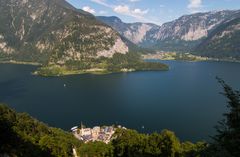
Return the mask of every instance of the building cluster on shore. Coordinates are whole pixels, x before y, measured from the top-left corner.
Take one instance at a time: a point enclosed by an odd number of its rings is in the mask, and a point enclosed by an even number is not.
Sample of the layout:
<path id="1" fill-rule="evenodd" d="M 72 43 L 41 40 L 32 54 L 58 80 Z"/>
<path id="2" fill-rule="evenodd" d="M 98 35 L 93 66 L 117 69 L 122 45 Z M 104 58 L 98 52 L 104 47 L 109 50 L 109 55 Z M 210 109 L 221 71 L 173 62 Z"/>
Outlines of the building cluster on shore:
<path id="1" fill-rule="evenodd" d="M 105 127 L 96 126 L 92 128 L 84 128 L 82 127 L 80 128 L 76 126 L 71 129 L 71 130 L 74 136 L 78 139 L 84 142 L 85 143 L 90 142 L 99 141 L 103 142 L 107 144 L 112 140 L 113 135 L 115 132 L 117 128 L 123 128 L 124 130 L 124 127 L 119 126 L 116 128 L 112 126 L 103 126 Z"/>
<path id="2" fill-rule="evenodd" d="M 178 52 L 180 53 L 174 52 L 158 52 L 153 54 L 149 54 L 143 55 L 144 60 L 145 59 L 151 59 L 168 60 L 184 60 L 201 61 L 206 61 L 211 59 L 207 57 L 205 57 L 199 56 L 188 53 L 182 53 Z"/>

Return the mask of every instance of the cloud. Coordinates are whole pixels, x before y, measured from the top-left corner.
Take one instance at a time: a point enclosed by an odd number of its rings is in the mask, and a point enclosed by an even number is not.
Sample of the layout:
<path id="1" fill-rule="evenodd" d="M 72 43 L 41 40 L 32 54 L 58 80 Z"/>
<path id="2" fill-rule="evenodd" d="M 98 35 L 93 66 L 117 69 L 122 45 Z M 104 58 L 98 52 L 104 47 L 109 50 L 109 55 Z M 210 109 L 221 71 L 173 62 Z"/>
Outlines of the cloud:
<path id="1" fill-rule="evenodd" d="M 104 6 L 107 7 L 111 8 L 113 7 L 104 1 L 106 0 L 91 0 L 91 1 Z"/>
<path id="2" fill-rule="evenodd" d="M 142 16 L 148 13 L 148 10 L 142 10 L 137 8 L 137 9 L 132 10 L 132 12 L 133 14 Z"/>
<path id="3" fill-rule="evenodd" d="M 202 7 L 202 0 L 189 0 L 189 3 L 187 7 L 190 11 L 191 12 L 198 12 Z"/>
<path id="4" fill-rule="evenodd" d="M 116 6 L 113 8 L 114 12 L 121 14 L 122 14 L 134 17 L 139 19 L 143 18 L 144 15 L 148 13 L 148 9 L 146 10 L 142 10 L 138 8 L 132 9 L 130 9 L 130 7 L 126 5 L 119 5 L 117 6 Z"/>
<path id="5" fill-rule="evenodd" d="M 142 10 L 138 8 L 131 9 L 128 5 L 112 5 L 107 3 L 106 0 L 91 0 L 91 1 L 96 3 L 102 5 L 111 9 L 115 12 L 119 14 L 121 14 L 129 16 L 140 19 L 142 19 L 144 15 L 148 13 L 149 10 L 148 9 L 144 10 Z M 131 0 L 129 1 L 134 2 L 138 1 L 140 0 Z"/>
<path id="6" fill-rule="evenodd" d="M 114 9 L 113 10 L 118 13 L 122 14 L 126 14 L 130 13 L 130 10 L 128 6 L 126 5 L 121 5 L 114 7 Z"/>
<path id="7" fill-rule="evenodd" d="M 95 14 L 96 13 L 95 10 L 88 6 L 85 6 L 81 9 L 92 14 Z"/>

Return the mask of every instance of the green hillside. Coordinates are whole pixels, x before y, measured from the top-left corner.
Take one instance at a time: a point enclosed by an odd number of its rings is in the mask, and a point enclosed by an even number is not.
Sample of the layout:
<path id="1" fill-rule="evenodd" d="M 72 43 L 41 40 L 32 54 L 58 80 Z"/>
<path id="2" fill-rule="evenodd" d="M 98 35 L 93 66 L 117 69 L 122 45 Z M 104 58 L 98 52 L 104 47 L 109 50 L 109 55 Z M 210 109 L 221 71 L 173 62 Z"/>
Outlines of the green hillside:
<path id="1" fill-rule="evenodd" d="M 210 34 L 208 38 L 203 41 L 195 50 L 198 55 L 200 55 L 210 57 L 228 59 L 235 58 L 239 60 L 240 58 L 240 18 L 236 18 L 234 19 L 226 22 L 217 28 Z"/>
<path id="2" fill-rule="evenodd" d="M 8 154 L 9 156 L 30 157 L 38 157 L 42 156 L 46 157 L 59 156 L 65 157 L 72 156 L 72 150 L 73 146 L 80 146 L 81 142 L 74 138 L 73 135 L 60 129 L 49 127 L 46 124 L 42 123 L 25 113 L 17 113 L 4 105 L 0 105 L 0 154 Z"/>

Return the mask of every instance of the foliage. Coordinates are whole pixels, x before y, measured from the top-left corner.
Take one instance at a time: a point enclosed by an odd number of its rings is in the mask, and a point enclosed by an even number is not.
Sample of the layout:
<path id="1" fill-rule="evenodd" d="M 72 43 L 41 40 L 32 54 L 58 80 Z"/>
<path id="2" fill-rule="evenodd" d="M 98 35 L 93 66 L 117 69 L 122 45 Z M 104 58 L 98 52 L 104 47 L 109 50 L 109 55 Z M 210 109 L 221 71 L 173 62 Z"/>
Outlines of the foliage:
<path id="1" fill-rule="evenodd" d="M 92 142 L 85 144 L 81 146 L 78 150 L 78 154 L 81 156 L 86 157 L 113 157 L 113 149 L 112 145 L 103 143 L 101 142 Z"/>
<path id="2" fill-rule="evenodd" d="M 181 148 L 181 155 L 178 156 L 185 157 L 198 157 L 203 156 L 205 157 L 206 155 L 204 154 L 206 150 L 208 147 L 207 143 L 203 142 L 198 142 L 195 144 L 192 143 L 187 141 L 187 142 L 182 143 Z"/>
<path id="3" fill-rule="evenodd" d="M 157 44 L 154 45 L 153 48 L 164 51 L 169 52 L 191 52 L 201 41 L 202 40 L 191 41 L 187 41 L 180 39 L 166 39 L 162 41 L 158 41 Z"/>
<path id="4" fill-rule="evenodd" d="M 196 156 L 200 155 L 201 151 L 205 149 L 206 148 L 206 144 L 202 142 L 200 142 L 196 144 L 194 144 L 190 142 L 181 143 L 175 135 L 174 133 L 168 130 L 163 130 L 160 134 L 156 133 L 150 134 L 151 135 L 140 134 L 135 131 L 131 130 L 126 130 L 118 129 L 115 135 L 116 139 L 112 141 L 112 144 L 114 148 L 114 154 L 115 156 L 124 157 L 175 157 Z"/>
<path id="5" fill-rule="evenodd" d="M 220 121 L 218 126 L 216 126 L 217 133 L 218 134 L 212 138 L 216 141 L 212 145 L 209 150 L 211 155 L 212 154 L 216 154 L 213 156 L 219 156 L 219 157 L 223 156 L 230 157 L 235 157 L 239 156 L 240 152 L 240 91 L 235 91 L 221 79 L 217 78 L 219 82 L 222 86 L 224 90 L 224 93 L 222 93 L 228 100 L 228 106 L 229 112 L 224 114 L 225 119 L 221 121 Z"/>
<path id="6" fill-rule="evenodd" d="M 138 71 L 155 70 L 168 70 L 168 66 L 164 64 L 160 63 L 152 62 L 143 62 L 145 61 L 141 60 L 141 56 L 139 54 L 132 52 L 130 52 L 126 54 L 120 54 L 118 53 L 114 54 L 112 58 L 111 58 L 107 61 L 108 65 L 107 69 L 109 70 L 107 71 L 119 72 L 123 69 L 133 69 L 134 71 Z"/>
<path id="7" fill-rule="evenodd" d="M 69 74 L 93 73 L 97 73 L 97 74 L 101 73 L 104 74 L 108 73 L 121 72 L 125 70 L 128 71 L 133 71 L 164 70 L 168 70 L 168 66 L 164 64 L 155 62 L 146 62 L 142 60 L 140 54 L 134 52 L 130 52 L 126 54 L 115 53 L 112 58 L 101 57 L 99 58 L 84 58 L 80 61 L 71 60 L 67 61 L 64 65 L 50 64 L 43 67 L 40 67 L 37 72 L 38 75 L 47 76 L 59 76 Z"/>
<path id="8" fill-rule="evenodd" d="M 81 142 L 79 141 L 71 134 L 59 129 L 49 127 L 46 125 L 34 119 L 25 113 L 16 113 L 4 105 L 0 105 L 0 146 L 1 144 L 0 150 L 0 154 L 4 153 L 16 155 L 20 157 L 22 156 L 27 157 L 51 156 L 66 157 L 72 156 L 72 150 L 73 146 L 80 146 Z"/>

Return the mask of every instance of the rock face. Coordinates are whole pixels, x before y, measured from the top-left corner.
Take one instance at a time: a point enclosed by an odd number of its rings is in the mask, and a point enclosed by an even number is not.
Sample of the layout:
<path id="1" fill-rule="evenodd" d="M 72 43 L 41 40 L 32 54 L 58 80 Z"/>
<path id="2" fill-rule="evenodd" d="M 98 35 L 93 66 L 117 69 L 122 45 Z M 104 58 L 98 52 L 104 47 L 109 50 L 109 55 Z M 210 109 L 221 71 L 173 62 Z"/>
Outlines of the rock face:
<path id="1" fill-rule="evenodd" d="M 188 15 L 183 16 L 176 20 L 168 23 L 163 24 L 160 29 L 153 37 L 154 38 L 162 40 L 169 39 L 177 39 L 187 41 L 192 41 L 201 39 L 208 36 L 208 33 L 217 26 L 222 23 L 222 22 L 236 13 L 236 11 L 214 11 L 216 12 L 199 13 Z"/>
<path id="2" fill-rule="evenodd" d="M 100 21 L 101 21 L 110 26 L 120 33 L 123 36 L 135 44 L 142 45 L 146 42 L 149 42 L 149 39 L 147 38 L 150 34 L 149 33 L 156 29 L 157 29 L 161 28 L 157 25 L 149 23 L 126 23 L 122 22 L 119 18 L 114 16 L 108 17 L 103 16 L 99 16 L 96 18 Z"/>
<path id="3" fill-rule="evenodd" d="M 64 0 L 0 0 L 0 56 L 17 60 L 24 61 L 51 62 L 64 64 L 68 60 L 80 60 L 84 58 L 93 58 L 99 56 L 111 57 L 115 53 L 122 53 L 124 54 L 128 52 L 128 47 L 122 40 L 119 34 L 110 27 L 96 20 L 94 16 L 83 11 L 76 9 Z"/>
<path id="4" fill-rule="evenodd" d="M 219 26 L 227 20 L 239 14 L 240 13 L 239 9 L 238 11 L 218 11 L 203 13 L 198 13 L 190 15 L 183 16 L 176 20 L 168 23 L 163 24 L 160 29 L 152 35 L 152 38 L 156 40 L 155 48 L 158 49 L 166 50 L 181 51 L 191 51 L 206 38 Z"/>
<path id="5" fill-rule="evenodd" d="M 217 28 L 222 25 L 226 21 L 238 17 L 240 13 L 240 10 L 236 10 L 232 11 L 228 10 L 222 11 L 217 11 L 202 13 L 198 13 L 190 15 L 186 15 L 179 18 L 173 21 L 166 23 L 161 26 L 159 26 L 152 24 L 136 23 L 128 24 L 124 23 L 119 19 L 115 17 L 98 17 L 98 19 L 114 28 L 116 30 L 122 35 L 131 41 L 143 47 L 149 47 L 153 48 L 157 50 L 174 51 L 191 51 L 205 39 Z"/>

